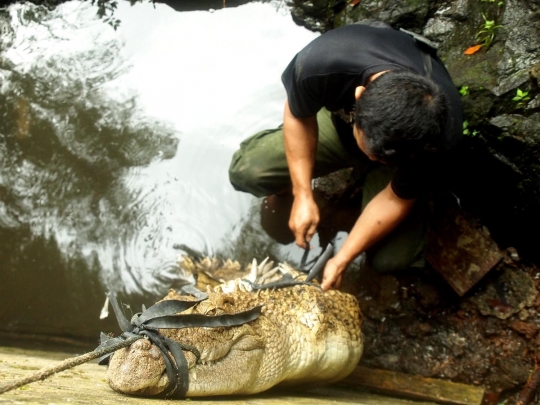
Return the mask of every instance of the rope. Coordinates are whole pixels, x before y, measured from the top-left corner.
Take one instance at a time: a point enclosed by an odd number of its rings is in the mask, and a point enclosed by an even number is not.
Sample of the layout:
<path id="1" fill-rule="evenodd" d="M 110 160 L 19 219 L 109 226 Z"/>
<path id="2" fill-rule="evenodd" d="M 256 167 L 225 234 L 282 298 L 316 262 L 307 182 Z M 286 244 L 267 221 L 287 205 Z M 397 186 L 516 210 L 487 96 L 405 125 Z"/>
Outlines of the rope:
<path id="1" fill-rule="evenodd" d="M 37 381 L 41 381 L 55 374 L 66 370 L 103 356 L 125 347 L 129 346 L 139 339 L 143 338 L 143 336 L 134 336 L 124 340 L 120 341 L 113 345 L 96 349 L 93 351 L 83 355 L 67 359 L 57 365 L 44 368 L 30 376 L 20 379 L 4 385 L 0 386 L 0 394 L 2 394 L 12 390 Z"/>

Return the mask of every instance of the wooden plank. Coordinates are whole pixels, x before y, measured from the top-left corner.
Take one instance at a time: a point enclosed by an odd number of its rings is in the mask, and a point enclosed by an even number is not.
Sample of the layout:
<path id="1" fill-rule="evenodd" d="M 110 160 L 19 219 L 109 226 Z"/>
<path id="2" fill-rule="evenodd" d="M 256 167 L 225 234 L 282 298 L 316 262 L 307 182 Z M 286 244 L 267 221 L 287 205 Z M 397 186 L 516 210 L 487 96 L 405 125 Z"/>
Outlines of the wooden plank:
<path id="1" fill-rule="evenodd" d="M 358 366 L 351 375 L 338 384 L 350 387 L 357 387 L 362 386 L 378 392 L 395 396 L 447 404 L 464 405 L 481 405 L 486 388 L 447 381 L 384 370 L 368 368 L 363 366 Z"/>
<path id="2" fill-rule="evenodd" d="M 427 258 L 429 262 L 461 297 L 503 258 L 499 249 L 486 230 L 476 224 L 474 220 L 455 208 L 451 208 L 436 214 L 432 221 L 428 245 Z"/>
<path id="3" fill-rule="evenodd" d="M 250 396 L 229 396 L 198 398 L 190 398 L 184 401 L 173 401 L 169 399 L 149 398 L 123 395 L 115 392 L 108 385 L 105 379 L 105 368 L 93 362 L 84 364 L 58 374 L 42 382 L 34 383 L 0 395 L 0 404 L 47 405 L 51 404 L 104 405 L 242 405 L 250 404 L 267 405 L 349 405 L 353 404 L 374 405 L 390 404 L 395 405 L 411 405 L 410 401 L 393 399 L 376 394 L 340 387 L 314 387 L 307 391 L 303 389 L 296 390 L 276 387 L 272 391 Z M 30 375 L 42 368 L 71 357 L 72 353 L 30 350 L 0 346 L 0 385 Z"/>

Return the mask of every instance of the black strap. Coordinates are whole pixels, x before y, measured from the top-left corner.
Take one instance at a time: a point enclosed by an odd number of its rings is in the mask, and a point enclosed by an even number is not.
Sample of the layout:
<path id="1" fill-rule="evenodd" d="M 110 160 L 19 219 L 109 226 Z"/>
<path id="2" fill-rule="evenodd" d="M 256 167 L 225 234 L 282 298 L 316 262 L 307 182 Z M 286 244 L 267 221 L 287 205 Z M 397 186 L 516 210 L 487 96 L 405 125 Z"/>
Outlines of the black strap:
<path id="1" fill-rule="evenodd" d="M 284 274 L 280 280 L 265 284 L 258 284 L 251 282 L 250 283 L 254 290 L 259 290 L 275 288 L 283 288 L 298 285 L 309 285 L 316 286 L 311 281 L 319 275 L 324 268 L 326 263 L 332 256 L 334 251 L 334 247 L 333 243 L 329 243 L 324 251 L 319 256 L 316 262 L 310 270 L 307 277 L 304 281 L 297 281 L 288 273 Z"/>
<path id="2" fill-rule="evenodd" d="M 197 314 L 174 315 L 162 316 L 151 319 L 145 322 L 144 326 L 148 328 L 173 329 L 200 327 L 224 327 L 237 326 L 251 321 L 257 319 L 261 312 L 262 306 L 257 306 L 247 311 L 233 314 L 227 314 L 212 316 Z"/>
<path id="3" fill-rule="evenodd" d="M 302 285 L 311 284 L 304 281 L 298 281 L 293 278 L 288 272 L 282 276 L 282 278 L 276 281 L 264 284 L 258 284 L 251 282 L 249 282 L 254 290 L 260 290 L 276 288 L 283 288 L 298 285 Z"/>
<path id="4" fill-rule="evenodd" d="M 307 258 L 311 249 L 309 242 L 307 242 L 306 245 L 306 247 L 302 256 L 300 263 L 300 269 L 304 269 L 304 266 L 305 268 Z"/>
<path id="5" fill-rule="evenodd" d="M 201 301 L 192 301 L 170 300 L 166 300 L 157 303 L 150 307 L 135 319 L 132 321 L 132 325 L 139 327 L 143 324 L 149 325 L 147 323 L 153 319 L 158 318 L 166 314 L 175 314 L 186 310 L 192 307 Z"/>
<path id="6" fill-rule="evenodd" d="M 318 277 L 321 272 L 324 268 L 328 260 L 333 256 L 334 250 L 334 243 L 329 243 L 326 248 L 321 254 L 314 265 L 311 269 L 305 282 L 309 282 L 315 278 Z"/>
<path id="7" fill-rule="evenodd" d="M 371 26 L 371 27 L 388 29 L 392 29 L 394 28 L 390 25 L 382 21 L 374 19 L 367 19 L 367 18 L 356 22 L 354 24 Z"/>
<path id="8" fill-rule="evenodd" d="M 194 285 L 189 284 L 184 286 L 183 286 L 180 291 L 181 293 L 191 295 L 197 299 L 198 301 L 202 301 L 208 298 L 208 294 L 205 293 L 196 288 Z"/>
<path id="9" fill-rule="evenodd" d="M 221 327 L 238 326 L 256 319 L 261 315 L 262 306 L 257 306 L 249 310 L 234 314 L 229 314 L 210 316 L 195 314 L 177 314 L 205 300 L 209 296 L 197 290 L 194 294 L 199 296 L 195 301 L 167 300 L 159 302 L 133 317 L 130 323 L 125 317 L 114 293 L 109 293 L 108 295 L 119 325 L 123 332 L 119 337 L 113 338 L 101 333 L 101 343 L 98 348 L 108 347 L 120 341 L 136 335 L 142 335 L 149 339 L 160 351 L 164 360 L 167 374 L 169 379 L 169 384 L 160 396 L 184 398 L 189 388 L 189 374 L 188 365 L 183 350 L 188 350 L 194 353 L 198 360 L 200 356 L 199 351 L 194 347 L 177 342 L 167 338 L 159 333 L 158 328 L 165 329 L 178 329 L 192 327 Z M 108 363 L 112 353 L 101 357 L 98 364 L 103 365 Z"/>
<path id="10" fill-rule="evenodd" d="M 184 398 L 189 388 L 189 372 L 186 359 L 181 349 L 177 351 L 176 343 L 164 337 L 156 331 L 142 330 L 139 333 L 146 336 L 160 351 L 163 357 L 169 381 L 169 384 L 161 394 L 166 397 L 174 396 L 178 398 Z M 169 354 L 169 349 L 173 356 L 175 361 L 174 362 Z"/>
<path id="11" fill-rule="evenodd" d="M 424 68 L 426 72 L 426 76 L 431 77 L 432 71 L 432 62 L 431 55 L 436 53 L 438 48 L 436 44 L 431 41 L 427 38 L 421 35 L 411 31 L 401 28 L 399 30 L 411 36 L 415 41 L 419 48 L 422 52 L 422 56 L 424 65 Z"/>
<path id="12" fill-rule="evenodd" d="M 418 42 L 425 45 L 429 48 L 434 52 L 438 51 L 438 46 L 433 42 L 427 38 L 423 36 L 412 31 L 407 30 L 403 28 L 400 28 L 399 30 L 411 36 Z"/>

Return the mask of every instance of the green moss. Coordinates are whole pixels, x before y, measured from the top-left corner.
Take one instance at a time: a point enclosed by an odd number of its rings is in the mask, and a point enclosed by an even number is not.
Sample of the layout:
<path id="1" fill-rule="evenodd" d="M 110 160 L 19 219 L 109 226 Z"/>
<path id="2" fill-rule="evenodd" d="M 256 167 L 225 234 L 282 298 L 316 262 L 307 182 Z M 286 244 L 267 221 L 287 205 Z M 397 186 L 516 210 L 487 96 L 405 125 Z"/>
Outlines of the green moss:
<path id="1" fill-rule="evenodd" d="M 427 9 L 429 6 L 429 1 L 423 0 L 405 0 L 406 4 L 412 9 L 419 9 L 423 8 Z"/>
<path id="2" fill-rule="evenodd" d="M 496 98 L 490 92 L 484 91 L 476 91 L 472 90 L 467 97 L 462 97 L 462 101 L 464 113 L 468 120 L 471 126 L 477 126 L 483 123 L 493 106 Z"/>
<path id="3" fill-rule="evenodd" d="M 447 61 L 447 67 L 450 72 L 455 84 L 459 87 L 466 85 L 470 88 L 491 88 L 495 87 L 497 74 L 496 67 L 499 61 L 497 57 L 496 59 L 486 54 L 476 54 L 471 56 L 463 55 L 463 50 L 460 50 L 461 55 L 450 56 Z"/>

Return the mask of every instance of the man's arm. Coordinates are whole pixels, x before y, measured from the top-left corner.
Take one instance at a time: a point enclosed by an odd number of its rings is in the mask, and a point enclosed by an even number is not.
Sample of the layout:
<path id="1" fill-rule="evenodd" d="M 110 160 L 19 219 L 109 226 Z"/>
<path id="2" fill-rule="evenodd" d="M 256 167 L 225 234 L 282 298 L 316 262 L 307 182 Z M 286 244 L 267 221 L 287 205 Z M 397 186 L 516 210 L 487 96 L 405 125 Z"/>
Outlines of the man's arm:
<path id="1" fill-rule="evenodd" d="M 331 288 L 339 289 L 341 285 L 343 274 L 349 264 L 360 254 L 377 242 L 396 228 L 398 224 L 406 218 L 414 204 L 415 199 L 406 200 L 398 197 L 392 189 L 391 184 L 389 184 L 367 204 L 354 226 L 342 247 L 336 255 L 326 263 L 321 286 L 325 291 Z"/>
<path id="2" fill-rule="evenodd" d="M 283 130 L 284 134 L 285 151 L 291 178 L 294 200 L 289 221 L 289 226 L 295 236 L 296 244 L 305 248 L 307 242 L 309 242 L 315 233 L 319 220 L 319 209 L 313 198 L 311 183 L 315 161 L 316 149 L 318 137 L 318 129 L 316 116 L 305 118 L 297 118 L 291 112 L 287 101 L 285 105 Z"/>

